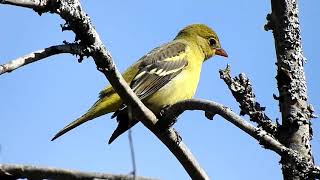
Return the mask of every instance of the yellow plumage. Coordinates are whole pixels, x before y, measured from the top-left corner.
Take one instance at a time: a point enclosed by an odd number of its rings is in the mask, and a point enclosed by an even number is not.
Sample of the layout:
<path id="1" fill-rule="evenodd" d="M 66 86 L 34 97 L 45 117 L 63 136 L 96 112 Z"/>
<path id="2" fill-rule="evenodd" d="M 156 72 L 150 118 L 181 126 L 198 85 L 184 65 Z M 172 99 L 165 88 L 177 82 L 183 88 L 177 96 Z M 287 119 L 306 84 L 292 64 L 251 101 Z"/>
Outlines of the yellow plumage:
<path id="1" fill-rule="evenodd" d="M 201 24 L 196 24 L 188 26 L 181 30 L 173 41 L 154 49 L 144 56 L 124 72 L 123 76 L 133 90 L 147 107 L 157 115 L 163 107 L 173 104 L 179 101 L 192 98 L 196 90 L 200 76 L 201 68 L 203 62 L 215 54 L 227 57 L 226 53 L 221 47 L 217 36 L 214 31 L 205 25 Z M 127 107 L 123 105 L 120 98 L 110 85 L 100 92 L 100 98 L 85 114 L 68 125 L 56 134 L 53 140 L 83 123 L 105 114 L 112 112 L 116 112 L 117 119 L 119 124 L 109 141 L 109 143 L 138 122 L 138 120 L 133 120 L 129 123 Z"/>

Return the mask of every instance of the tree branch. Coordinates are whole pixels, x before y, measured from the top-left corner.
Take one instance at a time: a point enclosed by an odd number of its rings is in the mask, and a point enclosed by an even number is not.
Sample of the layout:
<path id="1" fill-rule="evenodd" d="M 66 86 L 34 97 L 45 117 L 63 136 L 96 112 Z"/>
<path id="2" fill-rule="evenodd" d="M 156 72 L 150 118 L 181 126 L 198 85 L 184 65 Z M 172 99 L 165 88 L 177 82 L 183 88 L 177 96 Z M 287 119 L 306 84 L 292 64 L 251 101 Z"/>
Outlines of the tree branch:
<path id="1" fill-rule="evenodd" d="M 187 110 L 202 110 L 209 113 L 213 116 L 217 114 L 219 115 L 239 128 L 254 138 L 259 141 L 260 144 L 264 146 L 264 148 L 269 149 L 277 153 L 283 158 L 289 159 L 295 163 L 298 168 L 298 170 L 304 173 L 310 177 L 315 177 L 320 178 L 320 168 L 316 166 L 304 159 L 302 155 L 291 149 L 286 147 L 282 144 L 266 131 L 259 128 L 255 127 L 249 123 L 244 120 L 239 116 L 228 108 L 222 105 L 208 100 L 198 99 L 191 99 L 189 100 L 181 101 L 168 107 L 165 109 L 161 120 L 157 124 L 160 129 L 166 128 L 172 124 L 180 114 Z"/>
<path id="2" fill-rule="evenodd" d="M 272 13 L 267 16 L 268 22 L 265 27 L 266 30 L 273 30 L 273 34 L 275 41 L 275 46 L 277 57 L 277 77 L 276 75 L 279 93 L 279 105 L 282 116 L 282 124 L 279 129 L 280 133 L 279 140 L 286 146 L 298 152 L 311 164 L 313 163 L 313 158 L 311 150 L 311 145 L 310 141 L 312 136 L 312 130 L 310 120 L 313 116 L 313 111 L 310 104 L 307 101 L 307 89 L 304 70 L 305 57 L 304 59 L 301 43 L 300 26 L 299 24 L 297 0 L 271 0 Z M 295 163 L 283 157 L 282 159 L 283 165 L 282 167 L 284 179 L 288 180 L 299 179 L 310 179 L 305 174 L 297 169 Z"/>
<path id="3" fill-rule="evenodd" d="M 253 92 L 251 84 L 249 80 L 246 76 L 245 74 L 241 74 L 237 77 L 231 78 L 230 71 L 230 67 L 229 65 L 225 68 L 227 69 L 221 70 L 219 71 L 220 75 L 220 78 L 224 80 L 232 94 L 237 101 L 240 105 L 241 106 L 239 106 L 241 110 L 240 115 L 245 115 L 245 114 L 249 115 L 251 121 L 258 123 L 258 127 L 263 127 L 261 128 L 270 134 L 275 137 L 277 132 L 277 127 L 265 113 L 264 110 L 266 109 L 263 107 L 261 107 L 260 103 L 257 102 L 255 98 L 255 94 Z"/>
<path id="4" fill-rule="evenodd" d="M 80 2 L 77 0 L 70 0 L 66 1 L 60 0 L 46 0 L 42 1 L 26 0 L 2 0 L 0 2 L 10 4 L 32 8 L 39 13 L 50 12 L 58 14 L 65 20 L 67 25 L 76 35 L 76 40 L 80 40 L 80 44 L 92 48 L 92 56 L 99 71 L 103 73 L 124 102 L 128 105 L 137 108 L 137 114 L 140 118 L 141 122 L 159 138 L 175 156 L 183 166 L 192 179 L 209 179 L 208 175 L 204 171 L 184 143 L 179 141 L 180 138 L 175 131 L 171 128 L 165 133 L 161 133 L 156 129 L 155 125 L 158 120 L 156 116 L 145 106 L 130 88 L 117 69 L 108 50 L 104 46 L 98 34 L 91 23 L 89 18 L 86 13 L 82 10 Z"/>
<path id="5" fill-rule="evenodd" d="M 133 176 L 131 175 L 120 175 L 101 173 L 86 172 L 71 170 L 53 168 L 43 167 L 32 166 L 28 165 L 6 164 L 0 164 L 0 178 L 3 179 L 17 179 L 21 178 L 34 179 L 53 179 L 76 180 L 94 180 L 99 179 L 104 180 L 132 180 Z M 141 177 L 137 177 L 136 176 L 137 180 L 156 180 L 152 178 Z"/>
<path id="6" fill-rule="evenodd" d="M 6 73 L 12 72 L 12 71 L 17 69 L 28 64 L 41 60 L 50 56 L 63 53 L 67 53 L 74 54 L 82 56 L 86 54 L 86 55 L 90 55 L 86 53 L 84 53 L 84 48 L 81 46 L 77 44 L 62 44 L 64 45 L 59 45 L 51 46 L 47 48 L 39 50 L 36 51 L 23 56 L 16 59 L 12 60 L 7 63 L 0 65 L 0 75 Z"/>
<path id="7" fill-rule="evenodd" d="M 33 8 L 44 8 L 44 6 L 47 2 L 47 1 L 43 3 L 40 3 L 45 0 L 31 0 L 33 1 L 27 0 L 0 0 L 0 3 L 3 4 L 8 4 L 22 7 Z"/>

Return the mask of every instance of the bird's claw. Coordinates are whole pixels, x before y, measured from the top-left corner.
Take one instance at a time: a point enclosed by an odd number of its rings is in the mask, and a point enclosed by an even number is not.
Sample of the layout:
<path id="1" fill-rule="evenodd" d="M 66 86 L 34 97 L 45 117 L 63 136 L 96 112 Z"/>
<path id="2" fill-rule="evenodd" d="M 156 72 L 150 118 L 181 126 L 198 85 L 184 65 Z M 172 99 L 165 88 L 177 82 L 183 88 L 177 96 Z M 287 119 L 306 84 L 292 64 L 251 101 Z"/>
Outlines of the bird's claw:
<path id="1" fill-rule="evenodd" d="M 166 105 L 168 106 L 163 107 L 158 114 L 157 117 L 159 120 L 157 124 L 158 124 L 158 129 L 159 131 L 163 131 L 167 130 L 173 126 L 177 120 L 177 117 L 170 117 L 170 115 L 166 114 L 166 112 L 167 110 L 170 105 Z"/>
<path id="2" fill-rule="evenodd" d="M 160 109 L 159 116 L 162 117 L 164 116 L 167 109 L 170 105 L 168 105 L 164 106 L 161 110 Z"/>

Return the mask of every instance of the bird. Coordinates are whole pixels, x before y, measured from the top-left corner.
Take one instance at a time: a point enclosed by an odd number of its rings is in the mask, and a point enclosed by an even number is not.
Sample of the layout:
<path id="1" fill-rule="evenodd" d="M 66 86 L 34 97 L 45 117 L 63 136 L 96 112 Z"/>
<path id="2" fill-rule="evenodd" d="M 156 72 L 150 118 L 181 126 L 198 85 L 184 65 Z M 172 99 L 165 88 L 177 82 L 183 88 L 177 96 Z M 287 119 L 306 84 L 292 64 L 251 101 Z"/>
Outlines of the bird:
<path id="1" fill-rule="evenodd" d="M 125 80 L 143 103 L 155 114 L 158 115 L 162 109 L 179 101 L 189 99 L 193 97 L 196 91 L 199 82 L 200 74 L 203 62 L 216 55 L 228 57 L 226 51 L 221 47 L 219 39 L 216 33 L 211 28 L 204 24 L 191 24 L 181 29 L 172 41 L 155 48 L 143 56 L 126 70 L 122 75 Z M 119 96 L 110 84 L 99 93 L 99 98 L 86 113 L 66 126 L 53 137 L 52 141 L 78 126 L 88 121 L 103 115 L 113 112 L 112 118 L 117 117 L 118 126 L 111 136 L 108 143 L 110 144 L 119 136 L 139 122 L 139 119 L 133 119 L 129 112 L 129 108 L 125 105 Z"/>

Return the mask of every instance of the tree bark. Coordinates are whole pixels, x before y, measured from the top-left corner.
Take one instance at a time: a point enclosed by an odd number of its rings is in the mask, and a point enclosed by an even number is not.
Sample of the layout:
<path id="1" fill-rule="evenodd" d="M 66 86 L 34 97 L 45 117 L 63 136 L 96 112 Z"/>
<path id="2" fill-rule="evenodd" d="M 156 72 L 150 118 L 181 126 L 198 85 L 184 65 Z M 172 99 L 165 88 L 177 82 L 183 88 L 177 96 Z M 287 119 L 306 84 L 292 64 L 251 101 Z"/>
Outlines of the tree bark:
<path id="1" fill-rule="evenodd" d="M 310 120 L 313 112 L 311 105 L 308 104 L 307 99 L 307 89 L 304 70 L 303 66 L 306 60 L 303 55 L 301 40 L 297 0 L 271 0 L 272 13 L 267 16 L 268 23 L 266 26 L 266 30 L 272 29 L 275 41 L 275 46 L 277 57 L 277 76 L 276 76 L 279 93 L 279 98 L 278 96 L 280 110 L 282 114 L 282 123 L 278 133 L 278 138 L 285 146 L 294 150 L 301 154 L 306 161 L 313 164 L 313 159 L 310 141 L 312 136 L 312 132 Z M 296 164 L 285 157 L 282 157 L 281 161 L 282 165 L 283 176 L 285 180 L 310 179 L 314 179 L 306 173 L 299 171 L 299 167 L 295 165 Z"/>

